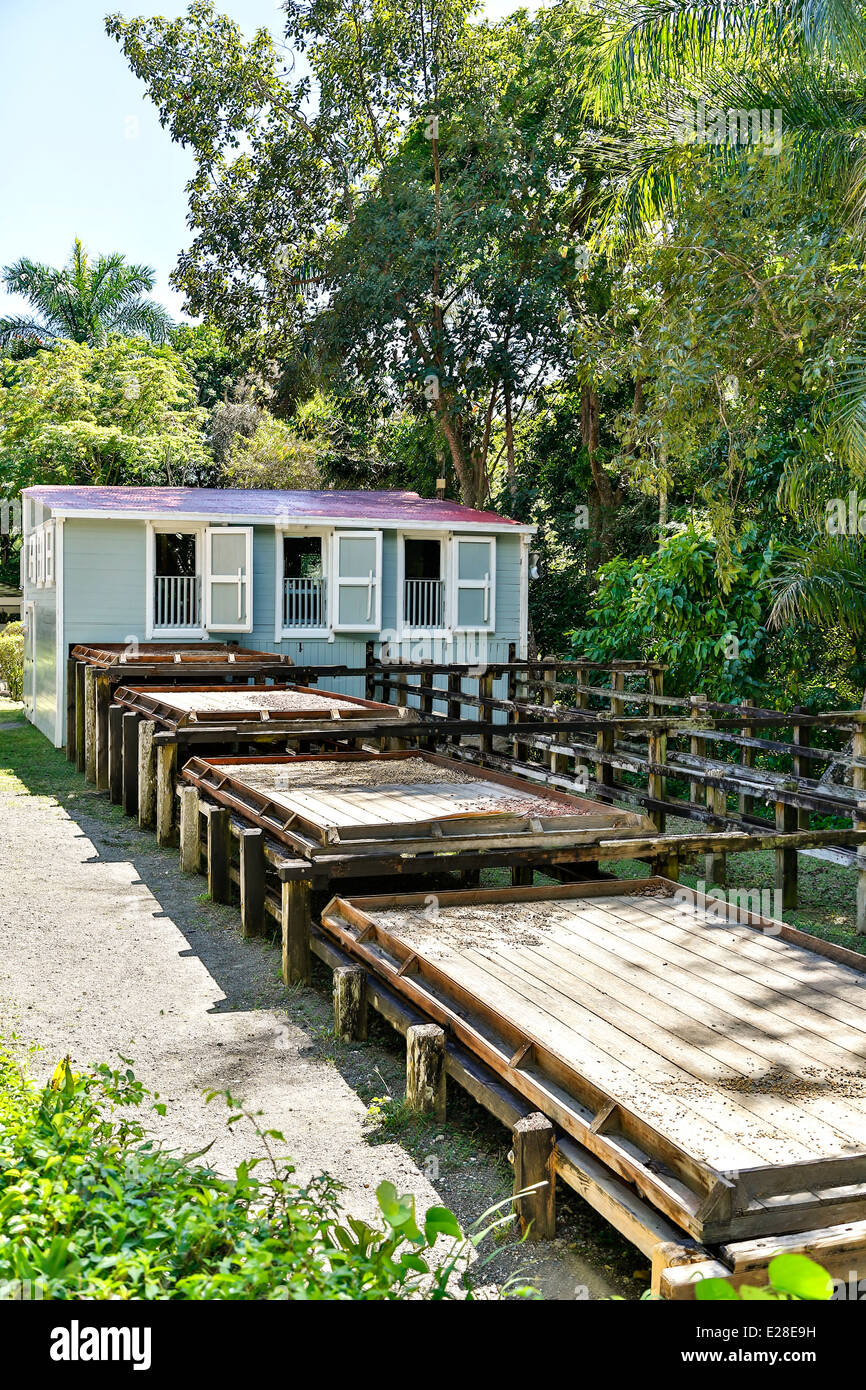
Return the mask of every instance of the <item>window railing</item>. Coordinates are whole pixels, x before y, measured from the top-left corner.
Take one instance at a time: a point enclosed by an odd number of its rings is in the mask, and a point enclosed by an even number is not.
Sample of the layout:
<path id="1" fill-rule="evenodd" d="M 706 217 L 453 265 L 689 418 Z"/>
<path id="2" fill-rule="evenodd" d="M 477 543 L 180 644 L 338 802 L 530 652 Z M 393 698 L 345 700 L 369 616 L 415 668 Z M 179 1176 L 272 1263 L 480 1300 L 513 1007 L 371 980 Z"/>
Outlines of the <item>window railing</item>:
<path id="1" fill-rule="evenodd" d="M 156 575 L 154 583 L 154 629 L 177 629 L 198 628 L 201 624 L 201 581 L 199 576 L 176 576 Z"/>
<path id="2" fill-rule="evenodd" d="M 440 579 L 410 579 L 405 580 L 404 599 L 404 626 L 415 629 L 440 628 L 444 626 L 444 582 Z"/>
<path id="3" fill-rule="evenodd" d="M 284 580 L 283 617 L 283 627 L 289 629 L 323 629 L 327 624 L 326 583 L 325 578 L 289 578 Z"/>

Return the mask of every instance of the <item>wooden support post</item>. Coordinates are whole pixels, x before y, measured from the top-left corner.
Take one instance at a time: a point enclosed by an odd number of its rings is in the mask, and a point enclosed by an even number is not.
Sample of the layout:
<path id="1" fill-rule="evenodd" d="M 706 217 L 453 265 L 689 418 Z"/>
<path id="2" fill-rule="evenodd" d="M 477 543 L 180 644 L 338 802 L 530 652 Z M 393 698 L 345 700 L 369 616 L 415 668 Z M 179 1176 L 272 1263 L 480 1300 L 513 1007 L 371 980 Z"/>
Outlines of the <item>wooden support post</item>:
<path id="1" fill-rule="evenodd" d="M 76 762 L 76 688 L 77 662 L 69 657 L 66 663 L 66 729 L 65 750 L 67 761 Z"/>
<path id="2" fill-rule="evenodd" d="M 665 708 L 656 697 L 663 696 L 663 668 L 652 668 L 647 672 L 648 693 L 649 691 L 648 711 L 649 717 L 654 717 Z"/>
<path id="3" fill-rule="evenodd" d="M 615 732 L 612 726 L 597 729 L 596 738 L 596 747 L 600 753 L 613 754 L 614 750 L 614 744 Z M 595 768 L 595 780 L 598 787 L 612 787 L 614 780 L 614 769 L 608 762 L 596 761 Z"/>
<path id="4" fill-rule="evenodd" d="M 111 803 L 122 804 L 123 752 L 122 735 L 124 710 L 121 705 L 113 704 L 109 707 L 108 730 L 109 752 L 109 794 Z"/>
<path id="5" fill-rule="evenodd" d="M 75 757 L 76 769 L 83 774 L 85 770 L 86 748 L 86 688 L 85 684 L 87 667 L 84 662 L 76 662 L 75 677 Z"/>
<path id="6" fill-rule="evenodd" d="M 154 725 L 149 719 L 141 719 L 138 728 L 138 820 L 141 828 L 154 828 L 156 813 L 156 767 L 155 750 L 153 745 Z"/>
<path id="7" fill-rule="evenodd" d="M 556 700 L 556 694 L 554 687 L 556 680 L 556 672 L 555 668 L 543 670 L 542 701 L 545 708 L 552 708 Z M 551 747 L 544 752 L 544 761 L 551 772 L 556 772 L 557 758 Z M 552 660 L 548 656 L 545 660 Z"/>
<path id="8" fill-rule="evenodd" d="M 806 748 L 810 746 L 811 727 L 807 725 L 799 725 L 795 724 L 793 728 L 793 740 L 795 747 Z M 795 753 L 793 757 L 793 777 L 798 780 L 809 776 L 809 760 Z M 810 826 L 810 813 L 808 809 L 802 808 L 797 808 L 797 829 L 808 830 Z M 794 714 L 803 712 L 799 706 L 794 709 Z"/>
<path id="9" fill-rule="evenodd" d="M 673 881 L 679 881 L 680 865 L 679 854 L 675 851 L 670 851 L 657 857 L 654 867 L 654 873 L 660 876 Z"/>
<path id="10" fill-rule="evenodd" d="M 407 1065 L 406 1102 L 409 1109 L 417 1113 L 434 1115 L 438 1120 L 444 1120 L 446 1111 L 445 1033 L 437 1024 L 411 1025 L 407 1031 Z"/>
<path id="11" fill-rule="evenodd" d="M 775 888 L 781 889 L 783 909 L 796 908 L 798 901 L 798 857 L 796 849 L 788 849 L 782 848 L 775 851 Z M 783 801 L 777 801 L 775 805 L 775 816 L 776 830 L 780 832 L 796 831 L 797 827 L 797 808 L 789 805 Z"/>
<path id="12" fill-rule="evenodd" d="M 479 719 L 481 728 L 479 742 L 482 756 L 492 753 L 493 749 L 492 731 L 493 721 L 493 710 L 489 705 L 479 706 Z M 479 697 L 490 698 L 493 694 L 493 675 L 489 672 L 479 677 L 478 686 Z"/>
<path id="13" fill-rule="evenodd" d="M 705 879 L 708 884 L 725 885 L 727 881 L 727 857 L 725 853 L 713 851 L 705 855 Z M 724 820 L 727 814 L 727 799 L 725 789 L 707 786 L 705 793 L 707 806 L 715 815 Z"/>
<path id="14" fill-rule="evenodd" d="M 333 973 L 334 1034 L 342 1042 L 363 1041 L 367 1039 L 367 973 L 361 966 L 338 966 Z"/>
<path id="15" fill-rule="evenodd" d="M 111 682 L 108 673 L 98 672 L 96 676 L 96 781 L 97 789 L 101 791 L 109 791 L 109 733 L 108 724 L 111 699 Z"/>
<path id="16" fill-rule="evenodd" d="M 311 892 L 309 883 L 300 880 L 282 882 L 282 980 L 287 985 L 310 983 L 311 938 Z"/>
<path id="17" fill-rule="evenodd" d="M 447 685 L 448 689 L 448 701 L 447 708 L 449 721 L 458 722 L 461 717 L 461 706 L 462 678 L 459 672 L 453 672 L 448 675 Z M 452 734 L 449 741 L 455 744 L 459 744 L 459 734 Z"/>
<path id="18" fill-rule="evenodd" d="M 690 713 L 690 719 L 697 719 L 702 717 L 705 712 L 702 707 L 706 704 L 706 694 L 701 694 L 689 695 Z M 689 799 L 691 804 L 697 805 L 706 800 L 704 793 L 704 785 L 701 781 L 690 780 L 689 787 Z M 704 740 L 695 736 L 690 738 L 690 752 L 692 756 L 703 756 L 705 749 Z"/>
<path id="19" fill-rule="evenodd" d="M 649 765 L 648 786 L 649 795 L 653 800 L 664 801 L 666 793 L 666 779 L 663 773 L 654 769 L 653 765 L 660 767 L 666 765 L 667 755 L 667 732 L 651 731 L 648 740 L 648 761 Z M 649 814 L 658 832 L 664 833 L 666 822 L 666 815 L 664 811 L 650 808 Z"/>
<path id="20" fill-rule="evenodd" d="M 201 866 L 200 815 L 200 802 L 198 790 L 195 786 L 185 786 L 180 789 L 180 827 L 179 831 L 180 853 L 180 870 L 186 873 L 199 873 Z"/>
<path id="21" fill-rule="evenodd" d="M 622 692 L 624 689 L 624 672 L 615 670 L 612 674 L 612 693 L 610 703 L 611 713 L 616 717 L 622 717 L 624 713 L 625 704 L 622 699 L 617 697 L 617 692 Z"/>
<path id="22" fill-rule="evenodd" d="M 207 862 L 208 892 L 213 903 L 229 903 L 231 899 L 230 859 L 231 841 L 230 813 L 227 807 L 210 807 L 208 811 Z"/>
<path id="23" fill-rule="evenodd" d="M 136 816 L 138 811 L 138 733 L 139 715 L 132 711 L 125 711 L 122 717 L 122 804 L 125 815 Z"/>
<path id="24" fill-rule="evenodd" d="M 554 1162 L 555 1132 L 552 1124 L 541 1112 L 533 1112 L 518 1121 L 513 1130 L 514 1204 L 517 1213 L 521 1234 L 531 1241 L 551 1239 L 555 1236 L 555 1173 Z"/>
<path id="25" fill-rule="evenodd" d="M 242 936 L 246 938 L 265 935 L 265 874 L 264 831 L 256 828 L 245 828 L 240 831 L 240 892 Z"/>
<path id="26" fill-rule="evenodd" d="M 577 709 L 587 709 L 589 705 L 589 697 L 578 688 L 575 693 L 575 701 Z M 588 674 L 586 668 L 578 667 L 576 671 L 576 683 L 578 687 L 589 683 L 587 678 Z M 579 774 L 583 770 L 589 771 L 589 765 L 585 758 L 576 757 L 574 765 L 575 774 Z"/>
<path id="27" fill-rule="evenodd" d="M 158 845 L 169 846 L 176 843 L 176 798 L 177 742 L 158 745 L 156 756 L 157 776 L 156 805 L 156 831 Z"/>
<path id="28" fill-rule="evenodd" d="M 754 806 L 754 797 L 742 792 L 738 797 L 738 807 L 740 816 L 744 817 L 752 814 Z M 740 759 L 742 767 L 754 767 L 755 750 L 750 747 L 742 746 Z M 741 730 L 744 736 L 750 738 L 754 737 L 754 729 L 750 726 L 746 726 Z M 747 699 L 741 699 L 740 706 L 748 707 L 751 702 Z"/>
<path id="29" fill-rule="evenodd" d="M 534 871 L 531 865 L 513 865 L 511 871 L 512 887 L 532 887 Z"/>
<path id="30" fill-rule="evenodd" d="M 376 672 L 375 643 L 368 640 L 365 644 L 365 699 L 376 700 Z"/>
<path id="31" fill-rule="evenodd" d="M 84 773 L 87 781 L 95 784 L 97 773 L 96 744 L 96 681 L 97 673 L 95 667 L 87 666 L 85 670 L 85 729 L 84 733 L 85 755 Z"/>

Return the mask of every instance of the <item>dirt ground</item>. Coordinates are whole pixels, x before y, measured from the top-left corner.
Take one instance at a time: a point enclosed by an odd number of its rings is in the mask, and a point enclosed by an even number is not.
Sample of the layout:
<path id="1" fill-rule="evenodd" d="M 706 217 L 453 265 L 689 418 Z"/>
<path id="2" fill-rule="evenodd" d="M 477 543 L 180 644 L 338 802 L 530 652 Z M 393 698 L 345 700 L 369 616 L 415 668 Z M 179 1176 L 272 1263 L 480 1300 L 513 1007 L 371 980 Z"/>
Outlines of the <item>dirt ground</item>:
<path id="1" fill-rule="evenodd" d="M 179 874 L 176 851 L 158 849 L 154 839 L 93 790 L 23 718 L 19 708 L 0 698 L 0 1032 L 27 1055 L 32 1073 L 43 1079 L 66 1052 L 81 1064 L 130 1058 L 138 1077 L 168 1105 L 167 1115 L 152 1126 L 167 1145 L 187 1154 L 210 1146 L 206 1160 L 224 1173 L 261 1150 L 253 1129 L 227 1129 L 224 1103 L 205 1103 L 205 1093 L 229 1091 L 257 1113 L 262 1127 L 281 1130 L 301 1181 L 325 1170 L 342 1180 L 346 1210 L 368 1217 L 376 1215 L 375 1188 L 385 1178 L 416 1197 L 420 1209 L 437 1202 L 452 1206 L 465 1227 L 510 1191 L 507 1132 L 449 1082 L 449 1117 L 444 1126 L 411 1119 L 403 1109 L 404 1043 L 373 1013 L 370 1042 L 346 1046 L 333 1039 L 329 972 L 318 966 L 311 988 L 287 992 L 279 977 L 279 952 L 271 941 L 241 941 L 237 910 L 208 902 L 203 879 Z M 561 1191 L 557 1240 L 542 1246 L 519 1246 L 511 1234 L 497 1242 L 480 1281 L 491 1286 L 518 1273 L 549 1299 L 636 1298 L 648 1285 L 647 1261 L 578 1199 Z"/>

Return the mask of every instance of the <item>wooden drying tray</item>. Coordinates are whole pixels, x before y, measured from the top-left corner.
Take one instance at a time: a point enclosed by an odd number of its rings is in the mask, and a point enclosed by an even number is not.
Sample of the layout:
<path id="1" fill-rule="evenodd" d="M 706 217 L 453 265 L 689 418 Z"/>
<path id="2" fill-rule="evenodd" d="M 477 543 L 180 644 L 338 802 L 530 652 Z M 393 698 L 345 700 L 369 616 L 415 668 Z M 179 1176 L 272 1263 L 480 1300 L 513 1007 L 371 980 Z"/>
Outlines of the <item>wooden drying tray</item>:
<path id="1" fill-rule="evenodd" d="M 840 1065 L 857 1078 L 866 1070 L 866 959 L 762 916 L 726 908 L 730 921 L 707 926 L 706 910 L 719 904 L 665 879 L 438 893 L 432 920 L 429 894 L 332 899 L 322 915 L 322 929 L 340 948 L 452 1037 L 686 1231 L 707 1244 L 803 1231 L 866 1217 L 866 1088 L 834 1079 Z M 520 933 L 530 905 L 546 910 L 536 943 Z"/>
<path id="2" fill-rule="evenodd" d="M 76 644 L 70 654 L 73 660 L 100 667 L 133 666 L 200 666 L 205 670 L 214 665 L 230 667 L 241 666 L 293 666 L 290 658 L 280 654 L 214 643 L 154 643 L 132 643 Z"/>
<path id="3" fill-rule="evenodd" d="M 397 717 L 410 721 L 417 719 L 417 712 L 406 709 L 399 711 L 384 703 L 288 683 L 275 683 L 270 685 L 244 685 L 122 686 L 114 690 L 114 701 L 159 723 L 169 730 L 177 730 L 194 725 L 266 725 L 268 731 L 283 732 L 287 724 L 290 732 L 302 732 L 302 725 L 316 724 L 317 731 L 348 722 L 362 721 L 372 730 L 385 718 L 390 721 Z M 271 703 L 282 694 L 310 698 L 306 707 L 287 699 L 285 709 Z M 185 696 L 206 695 L 199 705 Z"/>
<path id="4" fill-rule="evenodd" d="M 382 753 L 346 752 L 289 757 L 191 758 L 183 768 L 182 777 L 219 802 L 242 815 L 308 858 L 329 854 L 339 845 L 352 855 L 385 855 L 391 849 L 405 853 L 455 853 L 462 849 L 552 847 L 590 843 L 601 834 L 616 829 L 642 833 L 653 827 L 646 817 L 557 791 L 540 791 L 525 780 L 425 751 L 408 750 Z M 431 816 L 428 782 L 399 781 L 400 767 L 414 760 L 458 775 L 459 785 L 478 787 L 478 796 L 490 795 L 490 809 L 467 811 L 441 804 Z M 340 814 L 340 768 L 349 765 L 386 763 L 394 765 L 393 789 L 374 807 L 376 793 L 370 792 L 368 817 L 360 814 L 358 799 Z M 264 789 L 251 783 L 257 769 L 284 770 L 288 776 L 302 764 L 322 769 L 321 785 L 305 788 Z M 497 811 L 495 804 L 507 792 L 531 802 L 553 803 L 557 809 L 552 815 L 543 806 L 522 811 Z"/>

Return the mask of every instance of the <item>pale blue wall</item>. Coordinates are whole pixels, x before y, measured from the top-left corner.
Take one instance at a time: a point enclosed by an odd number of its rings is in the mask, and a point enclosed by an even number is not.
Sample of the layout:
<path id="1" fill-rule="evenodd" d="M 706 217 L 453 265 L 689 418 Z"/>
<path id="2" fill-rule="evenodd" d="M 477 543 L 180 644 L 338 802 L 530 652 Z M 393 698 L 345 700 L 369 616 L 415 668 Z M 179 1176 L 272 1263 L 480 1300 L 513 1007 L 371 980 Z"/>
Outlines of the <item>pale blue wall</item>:
<path id="1" fill-rule="evenodd" d="M 135 636 L 144 641 L 146 626 L 146 526 L 144 522 L 108 518 L 96 520 L 66 518 L 63 539 L 65 644 L 125 641 Z M 333 641 L 288 639 L 275 642 L 276 571 L 275 529 L 256 525 L 253 537 L 253 632 L 218 633 L 219 640 L 235 640 L 244 646 L 287 654 L 296 665 L 364 665 L 366 643 L 373 634 L 338 634 Z M 520 642 L 520 536 L 497 536 L 495 631 L 486 638 L 487 661 L 507 661 L 509 643 Z M 36 598 L 39 687 L 36 723 L 51 737 L 54 733 L 53 590 L 38 590 L 29 596 Z M 395 531 L 383 533 L 382 630 L 396 628 L 398 543 Z M 363 683 L 358 679 L 333 682 L 335 689 L 362 694 Z M 462 652 L 443 650 L 436 660 L 463 660 Z M 65 714 L 64 670 L 61 674 L 60 695 Z M 406 647 L 401 654 L 408 660 L 413 653 Z"/>

